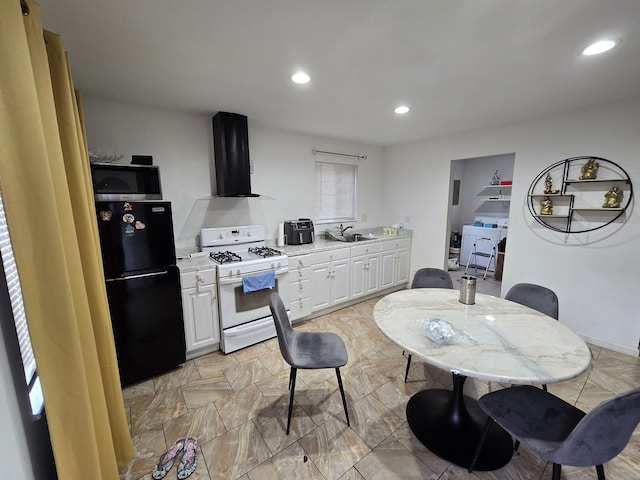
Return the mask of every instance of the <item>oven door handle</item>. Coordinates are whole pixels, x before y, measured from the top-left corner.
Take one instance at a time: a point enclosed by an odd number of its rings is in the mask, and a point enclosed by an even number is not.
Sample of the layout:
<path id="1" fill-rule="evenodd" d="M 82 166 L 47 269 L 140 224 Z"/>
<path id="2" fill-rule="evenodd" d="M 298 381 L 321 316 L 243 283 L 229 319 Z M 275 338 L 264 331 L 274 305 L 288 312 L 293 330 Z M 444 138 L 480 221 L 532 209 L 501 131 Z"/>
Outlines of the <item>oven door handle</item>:
<path id="1" fill-rule="evenodd" d="M 218 278 L 218 283 L 226 285 L 233 284 L 242 284 L 242 276 L 236 276 L 235 274 L 231 277 L 224 277 Z M 278 276 L 288 273 L 288 266 L 274 271 L 275 275 Z M 265 272 L 256 272 L 255 275 L 262 273 L 267 273 Z M 250 276 L 253 274 L 248 274 L 244 276 Z"/>

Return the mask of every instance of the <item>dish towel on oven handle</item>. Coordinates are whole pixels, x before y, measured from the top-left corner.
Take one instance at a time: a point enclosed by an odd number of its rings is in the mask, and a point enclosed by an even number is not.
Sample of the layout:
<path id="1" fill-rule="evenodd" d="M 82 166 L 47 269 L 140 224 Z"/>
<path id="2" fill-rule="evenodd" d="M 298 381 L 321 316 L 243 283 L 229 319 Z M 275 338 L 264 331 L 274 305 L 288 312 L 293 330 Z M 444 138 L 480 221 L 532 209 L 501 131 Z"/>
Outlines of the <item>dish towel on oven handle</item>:
<path id="1" fill-rule="evenodd" d="M 275 272 L 268 272 L 260 274 L 244 277 L 242 278 L 243 292 L 246 293 L 262 290 L 269 288 L 273 288 L 275 285 Z"/>

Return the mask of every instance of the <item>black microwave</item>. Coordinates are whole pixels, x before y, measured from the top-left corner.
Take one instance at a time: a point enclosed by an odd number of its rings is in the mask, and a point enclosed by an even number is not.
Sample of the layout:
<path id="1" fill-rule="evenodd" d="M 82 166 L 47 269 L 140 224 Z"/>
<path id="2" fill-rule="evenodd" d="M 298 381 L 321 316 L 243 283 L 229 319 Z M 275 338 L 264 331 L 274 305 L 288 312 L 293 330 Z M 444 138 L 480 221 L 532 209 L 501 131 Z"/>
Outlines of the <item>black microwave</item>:
<path id="1" fill-rule="evenodd" d="M 95 200 L 106 201 L 113 201 L 128 200 L 132 201 L 155 200 L 161 200 L 162 196 L 159 170 L 158 166 L 134 165 L 107 163 L 91 163 L 91 171 Z"/>

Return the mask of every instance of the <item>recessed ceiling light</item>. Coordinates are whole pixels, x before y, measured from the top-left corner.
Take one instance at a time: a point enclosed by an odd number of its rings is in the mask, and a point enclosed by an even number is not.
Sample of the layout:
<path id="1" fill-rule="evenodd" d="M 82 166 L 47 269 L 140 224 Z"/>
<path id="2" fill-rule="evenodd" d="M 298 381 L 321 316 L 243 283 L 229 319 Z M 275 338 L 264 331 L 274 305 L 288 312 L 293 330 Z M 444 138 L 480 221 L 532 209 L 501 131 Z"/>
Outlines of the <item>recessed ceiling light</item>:
<path id="1" fill-rule="evenodd" d="M 600 54 L 605 52 L 615 47 L 620 41 L 608 40 L 604 40 L 600 41 L 594 43 L 588 47 L 583 51 L 583 55 L 587 56 Z"/>
<path id="2" fill-rule="evenodd" d="M 409 112 L 410 110 L 408 106 L 402 105 L 397 107 L 396 107 L 394 111 L 397 114 L 404 114 Z"/>
<path id="3" fill-rule="evenodd" d="M 300 71 L 296 73 L 291 77 L 291 78 L 294 83 L 301 84 L 305 84 L 309 82 L 310 81 L 310 77 L 307 73 Z"/>

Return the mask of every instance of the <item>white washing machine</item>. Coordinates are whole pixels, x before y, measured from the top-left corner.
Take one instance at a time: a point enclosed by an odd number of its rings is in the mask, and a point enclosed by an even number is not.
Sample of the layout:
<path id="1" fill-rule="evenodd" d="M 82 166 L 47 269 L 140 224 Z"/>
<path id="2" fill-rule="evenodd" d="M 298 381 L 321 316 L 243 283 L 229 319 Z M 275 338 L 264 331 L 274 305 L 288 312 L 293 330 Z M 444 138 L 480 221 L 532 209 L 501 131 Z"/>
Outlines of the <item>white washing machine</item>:
<path id="1" fill-rule="evenodd" d="M 501 240 L 507 236 L 507 229 L 503 228 L 489 228 L 480 226 L 466 225 L 463 227 L 460 257 L 460 263 L 466 267 L 475 242 L 477 255 L 471 259 L 472 266 L 476 266 L 484 270 L 489 263 L 493 248 L 496 247 L 495 255 L 497 252 L 497 245 Z M 497 258 L 494 256 L 489 267 L 489 271 L 495 271 Z"/>

